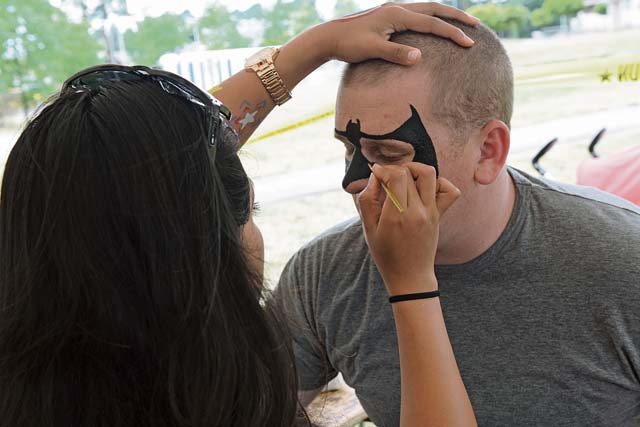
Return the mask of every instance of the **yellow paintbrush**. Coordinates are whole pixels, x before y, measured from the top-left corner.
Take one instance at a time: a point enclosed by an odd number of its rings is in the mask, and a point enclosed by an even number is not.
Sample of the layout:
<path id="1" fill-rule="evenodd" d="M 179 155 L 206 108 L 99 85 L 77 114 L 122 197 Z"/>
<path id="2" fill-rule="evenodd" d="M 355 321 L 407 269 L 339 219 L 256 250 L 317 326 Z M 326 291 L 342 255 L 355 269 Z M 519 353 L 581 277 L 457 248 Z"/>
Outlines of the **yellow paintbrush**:
<path id="1" fill-rule="evenodd" d="M 381 181 L 380 182 L 380 183 L 387 195 L 395 206 L 399 211 L 401 214 L 405 211 L 396 197 L 388 187 Z M 371 163 L 368 163 L 369 168 L 373 173 L 373 167 Z"/>

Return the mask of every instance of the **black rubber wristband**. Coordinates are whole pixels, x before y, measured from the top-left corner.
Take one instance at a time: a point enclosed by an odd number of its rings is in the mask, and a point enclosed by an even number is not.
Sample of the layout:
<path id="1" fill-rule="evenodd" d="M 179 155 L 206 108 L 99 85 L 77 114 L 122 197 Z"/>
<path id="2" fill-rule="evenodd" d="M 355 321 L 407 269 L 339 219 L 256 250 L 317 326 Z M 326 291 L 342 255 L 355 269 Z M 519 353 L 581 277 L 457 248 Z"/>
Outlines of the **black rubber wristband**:
<path id="1" fill-rule="evenodd" d="M 441 295 L 439 290 L 428 292 L 397 295 L 389 297 L 389 302 L 392 303 L 403 301 L 420 299 L 424 299 L 438 297 Z"/>

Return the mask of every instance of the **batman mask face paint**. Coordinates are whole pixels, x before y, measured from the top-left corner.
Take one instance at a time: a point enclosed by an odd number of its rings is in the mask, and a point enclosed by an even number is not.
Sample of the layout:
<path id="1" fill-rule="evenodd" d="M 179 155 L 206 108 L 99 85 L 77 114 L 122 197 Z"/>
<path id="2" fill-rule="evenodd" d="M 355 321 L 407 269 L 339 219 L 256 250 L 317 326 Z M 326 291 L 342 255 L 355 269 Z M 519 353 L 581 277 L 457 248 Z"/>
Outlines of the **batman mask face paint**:
<path id="1" fill-rule="evenodd" d="M 368 179 L 371 173 L 367 163 L 375 163 L 374 159 L 369 159 L 363 154 L 362 150 L 361 139 L 376 141 L 390 140 L 399 141 L 410 144 L 415 152 L 413 161 L 422 163 L 435 167 L 437 177 L 439 174 L 436 154 L 432 140 L 425 128 L 417 111 L 413 105 L 410 105 L 411 113 L 411 117 L 399 127 L 395 130 L 389 133 L 381 135 L 373 135 L 362 132 L 360 128 L 360 121 L 358 118 L 355 123 L 350 119 L 344 132 L 335 128 L 335 133 L 347 139 L 355 147 L 351 161 L 347 161 L 345 176 L 342 183 L 343 188 L 346 189 L 349 184 L 360 179 Z"/>

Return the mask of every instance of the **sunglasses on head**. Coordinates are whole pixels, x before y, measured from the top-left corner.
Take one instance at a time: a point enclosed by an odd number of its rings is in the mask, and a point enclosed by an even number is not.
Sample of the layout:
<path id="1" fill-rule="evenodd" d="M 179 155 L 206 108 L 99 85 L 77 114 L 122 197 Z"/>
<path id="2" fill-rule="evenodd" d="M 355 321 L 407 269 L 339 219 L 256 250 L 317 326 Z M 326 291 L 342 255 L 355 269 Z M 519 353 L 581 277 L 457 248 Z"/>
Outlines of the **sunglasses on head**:
<path id="1" fill-rule="evenodd" d="M 172 73 L 143 66 L 127 66 L 107 64 L 88 68 L 77 73 L 65 81 L 61 91 L 91 89 L 99 89 L 105 83 L 119 81 L 127 82 L 146 81 L 154 81 L 167 93 L 184 99 L 196 105 L 205 111 L 208 122 L 207 127 L 208 131 L 207 140 L 215 158 L 216 143 L 222 138 L 223 132 L 227 130 L 226 135 L 232 134 L 237 138 L 237 133 L 230 124 L 231 111 L 208 93 L 202 90 L 187 80 Z"/>

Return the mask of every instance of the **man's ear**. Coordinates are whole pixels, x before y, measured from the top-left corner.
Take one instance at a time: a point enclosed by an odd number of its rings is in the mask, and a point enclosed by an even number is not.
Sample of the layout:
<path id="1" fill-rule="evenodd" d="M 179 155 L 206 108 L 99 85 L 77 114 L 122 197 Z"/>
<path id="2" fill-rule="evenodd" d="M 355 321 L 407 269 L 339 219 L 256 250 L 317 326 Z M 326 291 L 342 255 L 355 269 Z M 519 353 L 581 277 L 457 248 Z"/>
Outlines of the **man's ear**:
<path id="1" fill-rule="evenodd" d="M 476 170 L 474 176 L 476 182 L 483 185 L 488 185 L 494 182 L 494 181 L 505 166 L 510 144 L 510 130 L 506 124 L 496 119 L 493 119 L 484 126 L 480 132 L 480 157 L 476 166 Z"/>

